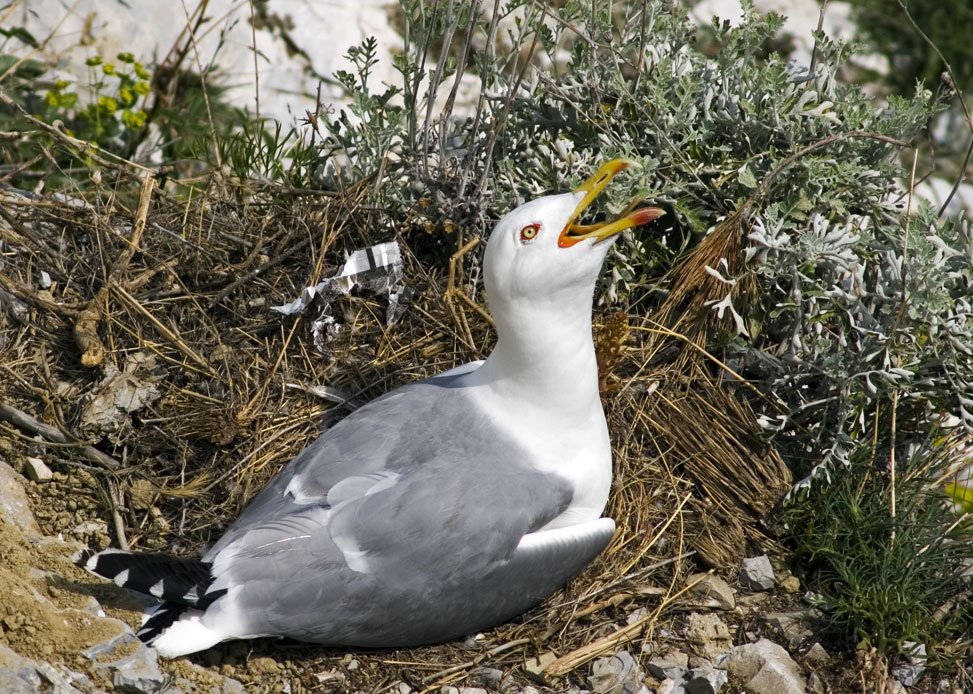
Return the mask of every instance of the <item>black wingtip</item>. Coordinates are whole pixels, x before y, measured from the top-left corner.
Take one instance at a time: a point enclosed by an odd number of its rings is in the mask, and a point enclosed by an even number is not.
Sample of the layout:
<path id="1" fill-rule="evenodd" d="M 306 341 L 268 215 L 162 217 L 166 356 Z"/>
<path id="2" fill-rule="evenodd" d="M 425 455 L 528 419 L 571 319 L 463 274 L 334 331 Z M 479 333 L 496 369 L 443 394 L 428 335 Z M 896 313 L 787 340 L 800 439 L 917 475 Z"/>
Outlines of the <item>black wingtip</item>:
<path id="1" fill-rule="evenodd" d="M 73 563 L 82 569 L 91 570 L 88 564 L 89 560 L 98 553 L 89 548 L 84 548 L 73 557 Z"/>

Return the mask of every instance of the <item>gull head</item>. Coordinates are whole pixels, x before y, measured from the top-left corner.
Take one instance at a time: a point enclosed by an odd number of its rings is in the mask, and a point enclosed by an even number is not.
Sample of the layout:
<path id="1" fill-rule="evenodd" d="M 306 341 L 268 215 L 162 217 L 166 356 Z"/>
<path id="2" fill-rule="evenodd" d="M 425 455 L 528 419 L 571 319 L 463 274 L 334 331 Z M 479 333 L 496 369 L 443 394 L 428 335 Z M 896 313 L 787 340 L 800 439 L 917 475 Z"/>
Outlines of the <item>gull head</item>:
<path id="1" fill-rule="evenodd" d="M 650 207 L 637 209 L 613 220 L 585 224 L 580 221 L 584 212 L 618 173 L 630 165 L 626 160 L 617 159 L 605 163 L 588 180 L 571 192 L 538 198 L 516 208 L 501 219 L 490 236 L 484 259 L 484 279 L 488 300 L 496 316 L 525 303 L 535 306 L 575 304 L 587 305 L 588 313 L 595 284 L 608 250 L 618 234 L 626 229 L 647 223 L 664 214 L 663 210 Z"/>

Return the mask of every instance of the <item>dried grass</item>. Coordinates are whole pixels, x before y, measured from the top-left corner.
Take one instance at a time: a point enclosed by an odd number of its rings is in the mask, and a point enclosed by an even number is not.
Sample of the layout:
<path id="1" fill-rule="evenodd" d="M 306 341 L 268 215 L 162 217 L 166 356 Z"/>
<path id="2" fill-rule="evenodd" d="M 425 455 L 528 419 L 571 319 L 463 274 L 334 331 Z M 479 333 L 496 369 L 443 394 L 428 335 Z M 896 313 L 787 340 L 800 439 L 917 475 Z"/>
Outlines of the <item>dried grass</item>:
<path id="1" fill-rule="evenodd" d="M 203 188 L 177 198 L 152 179 L 115 168 L 111 183 L 88 203 L 3 192 L 0 234 L 5 250 L 0 271 L 0 400 L 65 433 L 61 441 L 92 445 L 116 465 L 95 463 L 115 525 L 133 548 L 162 548 L 191 554 L 212 541 L 271 476 L 347 408 L 315 398 L 306 387 L 325 383 L 362 402 L 396 386 L 487 354 L 492 340 L 480 297 L 466 270 L 475 266 L 474 228 L 436 237 L 407 224 L 396 231 L 406 264 L 406 282 L 419 292 L 399 325 L 386 326 L 381 300 L 351 297 L 334 302 L 334 314 L 344 325 L 326 358 L 311 349 L 306 319 L 287 319 L 268 311 L 341 266 L 344 251 L 387 240 L 389 232 L 368 224 L 381 213 L 362 209 L 365 186 L 340 196 L 237 188 L 230 197 Z M 478 664 L 512 665 L 534 652 L 552 651 L 560 656 L 547 670 L 550 676 L 567 675 L 594 657 L 652 635 L 683 599 L 684 577 L 694 569 L 693 554 L 710 567 L 726 567 L 738 561 L 748 540 L 768 545 L 757 524 L 790 485 L 787 470 L 775 452 L 763 443 L 745 396 L 751 393 L 702 347 L 715 325 L 707 301 L 726 288 L 710 284 L 705 269 L 723 258 L 738 264 L 742 233 L 730 223 L 708 237 L 673 273 L 668 301 L 652 316 L 596 315 L 599 358 L 617 466 L 609 512 L 620 528 L 608 551 L 571 585 L 520 620 L 487 633 L 476 659 L 457 644 L 370 656 L 378 668 L 362 670 L 360 685 L 376 691 L 400 678 L 429 691 L 464 678 Z M 79 405 L 102 377 L 100 359 L 121 369 L 136 352 L 153 356 L 164 395 L 107 440 L 85 441 L 78 429 Z M 132 484 L 150 480 L 159 514 L 132 502 Z M 63 447 L 47 450 L 66 465 L 90 465 L 92 457 L 69 456 Z M 305 648 L 308 673 L 320 668 L 321 649 Z M 642 619 L 625 626 L 623 614 L 639 605 L 649 608 Z M 42 270 L 56 283 L 49 291 L 37 286 Z M 753 287 L 740 286 L 741 300 Z"/>

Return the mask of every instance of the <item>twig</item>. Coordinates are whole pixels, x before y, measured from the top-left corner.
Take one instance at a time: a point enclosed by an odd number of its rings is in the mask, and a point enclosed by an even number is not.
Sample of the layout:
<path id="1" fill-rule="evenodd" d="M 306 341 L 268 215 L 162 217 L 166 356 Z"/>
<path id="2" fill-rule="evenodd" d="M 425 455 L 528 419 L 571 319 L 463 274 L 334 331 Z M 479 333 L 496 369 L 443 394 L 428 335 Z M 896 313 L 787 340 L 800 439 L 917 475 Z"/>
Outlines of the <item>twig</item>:
<path id="1" fill-rule="evenodd" d="M 202 367 L 209 376 L 219 379 L 219 375 L 208 361 L 194 350 L 176 333 L 165 325 L 143 306 L 127 291 L 119 284 L 113 284 L 112 288 L 124 302 L 150 322 L 160 334 L 164 336 L 173 346 L 187 357 Z"/>
<path id="2" fill-rule="evenodd" d="M 543 672 L 544 676 L 555 678 L 563 676 L 580 666 L 605 653 L 614 650 L 638 637 L 648 625 L 655 621 L 665 607 L 689 590 L 696 583 L 686 586 L 665 600 L 650 614 L 604 637 L 577 649 L 559 658 L 548 665 Z"/>
<path id="3" fill-rule="evenodd" d="M 110 478 L 107 482 L 108 486 L 110 504 L 114 531 L 118 545 L 122 550 L 127 551 L 130 549 L 125 530 L 124 521 L 121 515 L 120 508 L 123 506 L 121 493 L 117 485 Z"/>
<path id="4" fill-rule="evenodd" d="M 531 639 L 527 638 L 520 638 L 500 645 L 484 652 L 472 660 L 447 668 L 425 678 L 421 681 L 424 685 L 434 680 L 440 680 L 454 674 L 468 670 L 477 666 L 487 659 L 509 650 L 513 648 L 531 643 Z M 434 685 L 434 687 L 442 683 L 437 681 Z"/>
<path id="5" fill-rule="evenodd" d="M 450 257 L 447 286 L 444 295 L 445 300 L 457 326 L 464 330 L 467 346 L 471 349 L 475 349 L 474 338 L 464 315 L 463 320 L 455 307 L 454 300 L 458 298 L 475 311 L 492 326 L 494 323 L 492 317 L 471 299 L 461 290 L 457 288 L 457 277 L 459 264 L 462 258 L 474 248 L 480 241 L 480 237 L 474 237 Z"/>
<path id="6" fill-rule="evenodd" d="M 74 335 L 76 343 L 82 352 L 81 363 L 87 367 L 96 367 L 103 363 L 106 350 L 98 334 L 98 325 L 107 304 L 109 288 L 113 282 L 121 285 L 118 281 L 125 272 L 139 245 L 146 223 L 147 214 L 155 183 L 155 176 L 150 173 L 144 177 L 140 191 L 140 198 L 131 235 L 126 246 L 113 265 L 104 284 L 94 297 L 80 313 L 74 328 Z"/>
<path id="7" fill-rule="evenodd" d="M 36 127 L 50 134 L 57 140 L 75 149 L 91 160 L 106 168 L 127 168 L 132 170 L 138 175 L 152 175 L 152 170 L 108 151 L 97 147 L 90 142 L 73 137 L 62 131 L 53 125 L 47 123 L 31 115 L 18 103 L 0 89 L 0 104 L 16 111 L 19 117 L 23 118 Z"/>
<path id="8" fill-rule="evenodd" d="M 72 437 L 66 434 L 59 429 L 41 422 L 30 415 L 0 400 L 0 418 L 22 429 L 38 435 L 50 442 L 63 445 L 76 446 L 81 456 L 90 461 L 108 470 L 117 471 L 122 469 L 122 464 L 113 458 L 89 445 L 80 442 L 76 437 Z"/>

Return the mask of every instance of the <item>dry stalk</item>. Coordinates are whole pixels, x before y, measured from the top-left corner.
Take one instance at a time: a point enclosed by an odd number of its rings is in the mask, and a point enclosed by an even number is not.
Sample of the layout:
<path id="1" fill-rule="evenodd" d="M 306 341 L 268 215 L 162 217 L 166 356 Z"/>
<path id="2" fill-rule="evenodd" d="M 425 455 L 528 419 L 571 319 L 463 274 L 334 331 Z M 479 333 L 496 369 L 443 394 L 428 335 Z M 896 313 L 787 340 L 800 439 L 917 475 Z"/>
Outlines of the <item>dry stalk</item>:
<path id="1" fill-rule="evenodd" d="M 81 363 L 87 367 L 97 367 L 103 363 L 106 351 L 105 347 L 98 334 L 98 326 L 107 305 L 110 285 L 114 283 L 119 286 L 131 260 L 138 248 L 145 228 L 148 211 L 155 183 L 155 176 L 149 172 L 142 180 L 139 201 L 131 236 L 127 241 L 128 245 L 123 250 L 109 272 L 104 285 L 79 314 L 74 327 L 74 335 L 76 343 L 82 352 Z"/>
<path id="2" fill-rule="evenodd" d="M 108 470 L 117 471 L 122 469 L 122 464 L 113 458 L 69 435 L 56 428 L 41 422 L 30 415 L 0 400 L 0 418 L 22 429 L 43 437 L 48 441 L 61 445 L 76 446 L 81 456 L 90 461 Z"/>

